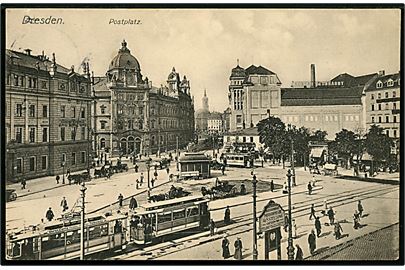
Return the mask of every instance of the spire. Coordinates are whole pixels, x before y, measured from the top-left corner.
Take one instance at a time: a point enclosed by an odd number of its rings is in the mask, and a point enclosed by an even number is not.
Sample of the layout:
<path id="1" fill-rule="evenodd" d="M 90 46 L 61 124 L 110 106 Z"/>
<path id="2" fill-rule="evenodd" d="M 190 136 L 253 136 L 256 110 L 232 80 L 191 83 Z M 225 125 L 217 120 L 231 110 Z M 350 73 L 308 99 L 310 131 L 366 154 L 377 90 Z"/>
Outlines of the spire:
<path id="1" fill-rule="evenodd" d="M 204 89 L 204 97 L 207 97 L 206 93 L 206 89 Z"/>
<path id="2" fill-rule="evenodd" d="M 237 66 L 239 66 L 239 59 L 237 59 Z"/>
<path id="3" fill-rule="evenodd" d="M 124 39 L 121 44 L 122 46 L 120 50 L 118 51 L 123 52 L 130 52 L 128 48 L 127 47 L 127 42 L 124 40 L 126 39 Z"/>
<path id="4" fill-rule="evenodd" d="M 172 72 L 175 72 L 175 67 L 173 67 L 172 70 Z"/>

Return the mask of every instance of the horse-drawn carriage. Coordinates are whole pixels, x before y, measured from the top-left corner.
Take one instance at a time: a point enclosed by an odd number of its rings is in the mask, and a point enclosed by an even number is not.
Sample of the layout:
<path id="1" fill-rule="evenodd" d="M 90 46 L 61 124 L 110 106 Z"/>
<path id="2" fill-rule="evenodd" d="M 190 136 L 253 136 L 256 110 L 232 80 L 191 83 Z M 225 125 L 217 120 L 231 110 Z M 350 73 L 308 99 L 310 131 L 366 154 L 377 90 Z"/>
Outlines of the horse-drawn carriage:
<path id="1" fill-rule="evenodd" d="M 84 173 L 76 174 L 71 174 L 67 177 L 69 182 L 69 183 L 80 184 L 84 181 L 89 180 L 90 180 L 90 176 L 89 172 L 82 172 Z"/>
<path id="2" fill-rule="evenodd" d="M 210 165 L 211 169 L 216 170 L 221 170 L 224 165 L 224 164 L 221 163 L 216 160 L 212 160 Z"/>
<path id="3" fill-rule="evenodd" d="M 172 185 L 170 189 L 167 193 L 163 193 L 155 195 L 150 196 L 149 200 L 153 202 L 162 201 L 170 199 L 185 197 L 191 194 L 191 192 L 186 191 L 181 187 L 176 187 Z"/>
<path id="4" fill-rule="evenodd" d="M 201 192 L 203 196 L 209 195 L 211 198 L 215 199 L 233 197 L 237 195 L 242 195 L 246 194 L 246 190 L 243 184 L 241 186 L 241 191 L 238 191 L 237 187 L 233 184 L 229 184 L 229 182 L 227 181 L 220 181 L 219 184 L 213 187 L 209 188 L 203 187 L 201 188 Z"/>
<path id="5" fill-rule="evenodd" d="M 125 163 L 118 163 L 115 165 L 111 166 L 111 170 L 115 173 L 121 172 L 128 171 L 128 165 Z"/>
<path id="6" fill-rule="evenodd" d="M 328 175 L 337 176 L 338 174 L 337 166 L 338 165 L 329 163 L 324 165 L 322 170 L 321 171 L 321 175 Z"/>

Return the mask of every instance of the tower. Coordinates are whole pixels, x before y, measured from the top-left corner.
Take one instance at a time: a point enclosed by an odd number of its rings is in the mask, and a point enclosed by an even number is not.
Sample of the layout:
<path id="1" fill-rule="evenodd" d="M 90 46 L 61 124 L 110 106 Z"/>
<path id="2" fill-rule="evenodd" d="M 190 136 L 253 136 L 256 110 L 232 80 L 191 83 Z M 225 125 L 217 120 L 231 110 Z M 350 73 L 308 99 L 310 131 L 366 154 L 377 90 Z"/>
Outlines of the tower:
<path id="1" fill-rule="evenodd" d="M 203 109 L 204 111 L 208 112 L 209 110 L 208 98 L 206 94 L 206 88 L 204 91 L 204 95 L 202 99 Z"/>

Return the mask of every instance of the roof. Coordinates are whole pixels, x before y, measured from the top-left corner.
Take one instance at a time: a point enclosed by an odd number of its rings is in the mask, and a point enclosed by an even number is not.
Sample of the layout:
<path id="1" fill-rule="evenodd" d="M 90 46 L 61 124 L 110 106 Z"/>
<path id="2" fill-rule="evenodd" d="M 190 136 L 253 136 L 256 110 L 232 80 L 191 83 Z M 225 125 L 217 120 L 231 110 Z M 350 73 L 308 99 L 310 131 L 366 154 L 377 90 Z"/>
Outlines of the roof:
<path id="1" fill-rule="evenodd" d="M 232 69 L 230 79 L 236 77 L 240 78 L 244 78 L 246 77 L 246 73 L 245 69 L 239 66 L 239 64 L 234 68 Z"/>
<path id="2" fill-rule="evenodd" d="M 180 157 L 179 163 L 199 162 L 210 162 L 210 159 L 202 153 L 185 153 L 184 156 Z"/>
<path id="3" fill-rule="evenodd" d="M 308 88 L 281 88 L 281 106 L 313 106 L 336 105 L 362 105 L 361 100 L 363 88 L 361 85 L 356 87 L 342 88 L 330 88 L 326 87 Z"/>
<path id="4" fill-rule="evenodd" d="M 255 65 L 251 65 L 246 69 L 246 73 L 249 75 L 257 75 L 255 74 L 262 75 L 275 75 L 275 73 L 266 68 L 265 68 L 261 66 L 256 67 Z"/>
<path id="5" fill-rule="evenodd" d="M 129 69 L 133 69 L 140 70 L 140 65 L 137 59 L 131 54 L 129 49 L 127 48 L 127 44 L 125 40 L 121 43 L 123 45 L 122 46 L 119 50 L 117 55 L 113 58 L 109 66 L 109 70 L 117 68 L 124 69 L 124 68 Z"/>
<path id="6" fill-rule="evenodd" d="M 184 202 L 193 201 L 199 201 L 204 200 L 204 197 L 200 195 L 196 195 L 198 196 L 189 196 L 178 198 L 167 200 L 157 202 L 149 203 L 146 204 L 141 206 L 142 208 L 147 209 L 161 207 L 165 205 L 167 205 Z"/>
<path id="7" fill-rule="evenodd" d="M 345 87 L 362 86 L 366 85 L 373 77 L 377 76 L 377 73 L 373 73 L 359 76 L 354 76 L 347 73 L 342 73 L 331 79 L 331 82 L 343 82 L 343 86 Z"/>
<path id="8" fill-rule="evenodd" d="M 248 128 L 242 129 L 230 132 L 224 135 L 229 136 L 259 136 L 259 133 L 257 127 L 250 127 Z"/>
<path id="9" fill-rule="evenodd" d="M 375 78 L 374 79 L 365 90 L 365 92 L 369 91 L 385 89 L 394 88 L 398 88 L 400 85 L 400 81 L 399 83 L 400 78 L 400 74 L 399 73 L 396 73 L 387 75 L 381 76 L 379 76 Z M 380 80 L 383 84 L 384 85 L 380 88 L 377 88 L 377 84 Z M 393 81 L 393 85 L 392 86 L 388 86 L 388 81 L 391 80 Z"/>

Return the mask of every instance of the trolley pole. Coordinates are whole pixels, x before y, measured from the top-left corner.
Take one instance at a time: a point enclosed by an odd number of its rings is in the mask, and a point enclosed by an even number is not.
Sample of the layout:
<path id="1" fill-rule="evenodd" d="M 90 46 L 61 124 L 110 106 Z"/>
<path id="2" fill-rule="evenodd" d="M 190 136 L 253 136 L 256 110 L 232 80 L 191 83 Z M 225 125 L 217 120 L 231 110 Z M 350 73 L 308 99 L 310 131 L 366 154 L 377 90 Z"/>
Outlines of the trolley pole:
<path id="1" fill-rule="evenodd" d="M 256 220 L 257 222 L 256 211 L 256 191 L 257 179 L 255 174 L 253 174 L 253 182 L 252 180 L 253 186 L 253 260 L 257 260 L 258 255 L 257 246 L 257 227 Z"/>
<path id="2" fill-rule="evenodd" d="M 85 256 L 85 230 L 84 226 L 85 222 L 85 193 L 87 189 L 85 186 L 85 184 L 83 180 L 80 190 L 81 192 L 81 231 L 80 252 L 80 260 L 84 260 Z"/>
<path id="3" fill-rule="evenodd" d="M 292 178 L 291 170 L 288 170 L 287 176 L 288 180 L 288 246 L 287 248 L 288 260 L 294 260 L 294 251 L 292 233 L 292 218 L 291 207 L 292 209 L 291 202 L 291 176 Z"/>

